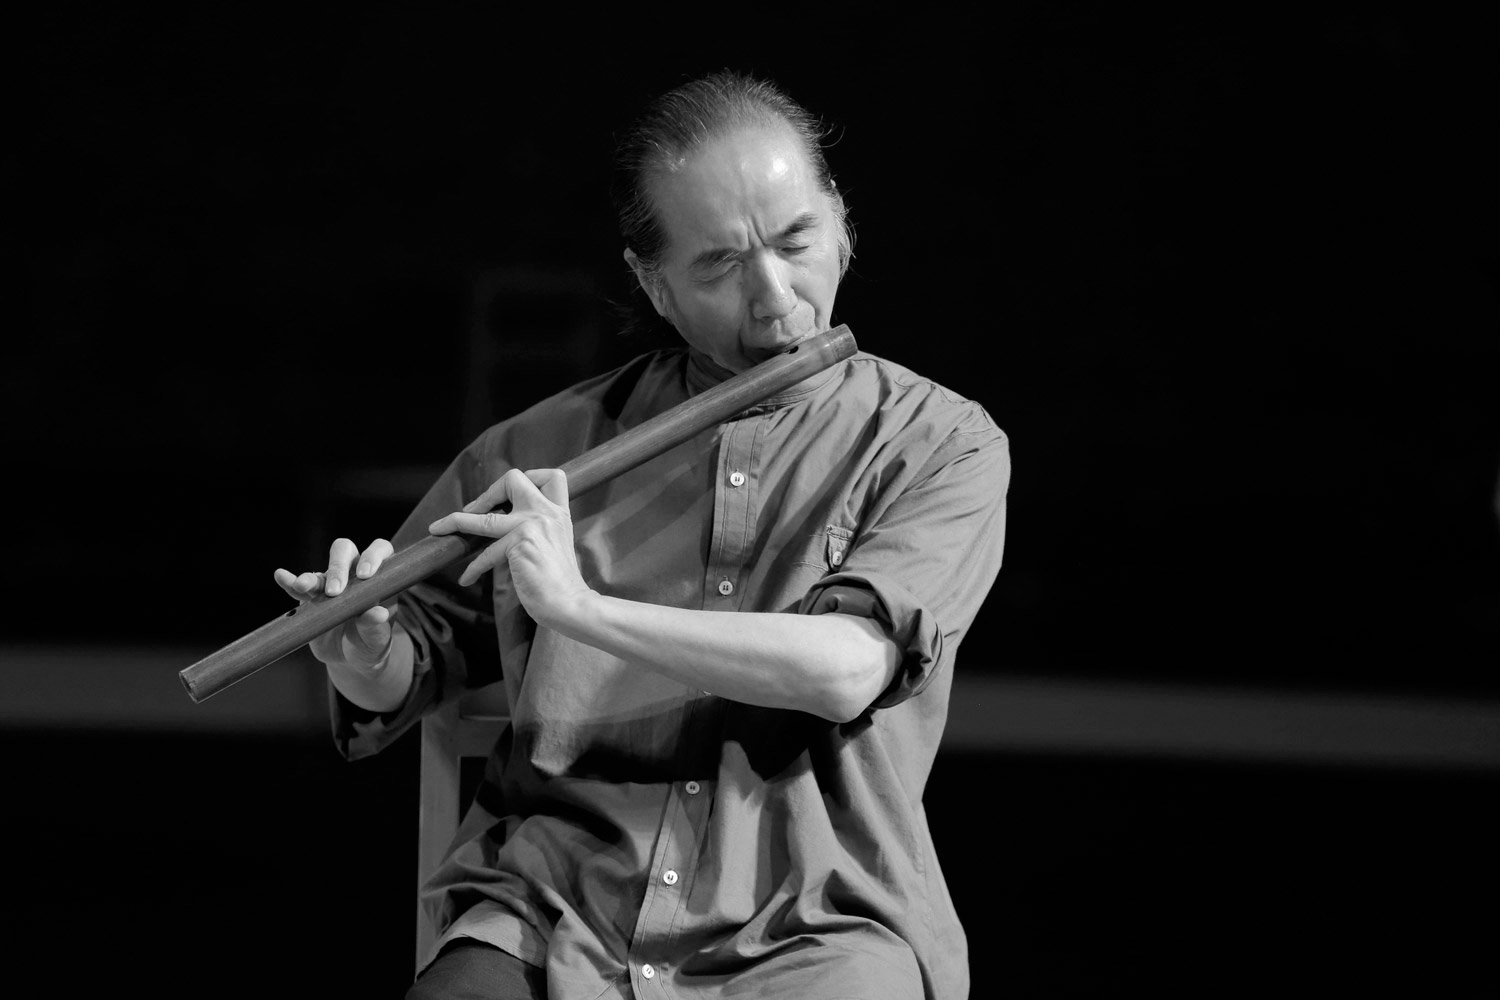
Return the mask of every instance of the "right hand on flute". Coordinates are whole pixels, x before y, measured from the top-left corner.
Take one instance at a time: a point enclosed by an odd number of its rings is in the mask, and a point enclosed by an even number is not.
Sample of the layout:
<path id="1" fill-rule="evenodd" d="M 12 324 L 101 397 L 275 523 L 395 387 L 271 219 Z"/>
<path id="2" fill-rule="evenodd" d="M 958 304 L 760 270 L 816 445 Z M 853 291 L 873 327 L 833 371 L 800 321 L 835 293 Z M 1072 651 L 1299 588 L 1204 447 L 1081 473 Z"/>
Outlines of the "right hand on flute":
<path id="1" fill-rule="evenodd" d="M 392 642 L 391 609 L 378 604 L 353 619 L 313 639 L 308 647 L 318 660 L 331 667 L 347 666 L 367 672 L 376 669 L 386 657 Z M 278 567 L 273 578 L 283 590 L 301 604 L 320 602 L 341 593 L 349 580 L 350 568 L 359 557 L 353 574 L 359 579 L 370 578 L 393 552 L 391 542 L 378 538 L 361 553 L 349 538 L 339 538 L 331 545 L 327 570 L 323 572 L 307 572 L 297 575 Z"/>

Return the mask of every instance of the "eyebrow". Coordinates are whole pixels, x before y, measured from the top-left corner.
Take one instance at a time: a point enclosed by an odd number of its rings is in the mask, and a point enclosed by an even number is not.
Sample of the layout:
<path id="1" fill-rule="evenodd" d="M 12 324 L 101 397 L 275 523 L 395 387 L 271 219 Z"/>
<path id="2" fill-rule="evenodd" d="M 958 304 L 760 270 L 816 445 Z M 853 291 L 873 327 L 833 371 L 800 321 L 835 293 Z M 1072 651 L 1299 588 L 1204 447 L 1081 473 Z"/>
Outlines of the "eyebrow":
<path id="1" fill-rule="evenodd" d="M 804 212 L 771 239 L 772 243 L 781 243 L 796 238 L 819 224 L 819 216 L 813 212 Z M 732 248 L 717 248 L 705 251 L 697 255 L 688 266 L 692 269 L 702 269 L 715 267 L 740 255 L 743 251 Z"/>

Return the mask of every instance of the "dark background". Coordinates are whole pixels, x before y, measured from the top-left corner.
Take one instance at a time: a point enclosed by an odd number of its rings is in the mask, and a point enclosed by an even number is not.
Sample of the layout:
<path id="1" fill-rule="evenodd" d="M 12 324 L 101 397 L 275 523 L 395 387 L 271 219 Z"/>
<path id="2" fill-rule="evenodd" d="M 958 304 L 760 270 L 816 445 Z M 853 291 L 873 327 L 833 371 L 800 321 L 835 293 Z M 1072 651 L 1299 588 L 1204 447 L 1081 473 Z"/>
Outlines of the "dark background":
<path id="1" fill-rule="evenodd" d="M 964 676 L 1260 690 L 1494 706 L 1500 617 L 1500 351 L 1494 281 L 1493 22 L 1415 4 L 1122 6 L 1027 3 L 979 16 L 635 9 L 544 18 L 477 6 L 221 6 L 142 13 L 104 5 L 49 5 L 25 33 L 18 141 L 0 160 L 13 184 L 10 252 L 27 294 L 3 364 L 12 593 L 0 638 L 12 701 L 3 740 L 12 781 L 8 910 L 21 967 L 184 995 L 252 994 L 304 964 L 317 992 L 398 995 L 409 965 L 415 748 L 346 766 L 315 726 L 268 731 L 252 719 L 214 729 L 131 724 L 108 682 L 25 699 L 39 649 L 105 662 L 128 650 L 207 652 L 284 610 L 270 570 L 317 566 L 333 534 L 390 534 L 428 477 L 487 422 L 656 344 L 618 338 L 614 307 L 630 290 L 605 191 L 611 133 L 649 96 L 699 72 L 730 66 L 769 75 L 836 126 L 829 155 L 857 230 L 856 258 L 838 306 L 861 344 L 981 402 L 1011 436 L 1014 468 L 1006 565 L 964 649 Z M 927 807 L 971 941 L 976 995 L 1107 995 L 1126 985 L 1199 994 L 1259 986 L 1418 984 L 1466 996 L 1494 930 L 1494 768 L 1216 761 L 1059 748 L 1029 753 L 966 749 L 939 760 Z"/>

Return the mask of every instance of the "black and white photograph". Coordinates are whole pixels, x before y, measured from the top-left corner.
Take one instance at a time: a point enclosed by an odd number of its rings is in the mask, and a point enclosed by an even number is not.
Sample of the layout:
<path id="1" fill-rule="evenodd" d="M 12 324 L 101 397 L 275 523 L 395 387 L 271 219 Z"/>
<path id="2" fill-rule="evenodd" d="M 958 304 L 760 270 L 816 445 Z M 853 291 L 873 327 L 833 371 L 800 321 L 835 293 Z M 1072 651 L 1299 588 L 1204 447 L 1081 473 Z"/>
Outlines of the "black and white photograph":
<path id="1" fill-rule="evenodd" d="M 121 5 L 64 0 L 18 20 L 7 249 L 23 293 L 0 369 L 10 568 L 0 632 L 0 741 L 6 765 L 3 993 L 47 997 L 404 997 L 408 1000 L 985 1000 L 992 997 L 1496 996 L 1500 730 L 1500 307 L 1496 281 L 1495 16 L 1482 8 L 1408 3 L 520 8 L 501 4 Z"/>

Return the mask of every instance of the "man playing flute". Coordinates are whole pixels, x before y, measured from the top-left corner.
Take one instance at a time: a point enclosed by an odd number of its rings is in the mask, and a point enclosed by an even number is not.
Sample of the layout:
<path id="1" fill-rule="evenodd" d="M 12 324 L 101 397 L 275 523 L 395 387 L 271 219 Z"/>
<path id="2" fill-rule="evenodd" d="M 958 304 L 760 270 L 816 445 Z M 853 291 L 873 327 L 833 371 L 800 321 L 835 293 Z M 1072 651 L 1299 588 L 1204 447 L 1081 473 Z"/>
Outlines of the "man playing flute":
<path id="1" fill-rule="evenodd" d="M 318 600 L 377 572 L 390 553 L 431 533 L 466 532 L 496 539 L 475 561 L 443 571 L 312 643 L 333 684 L 333 726 L 340 750 L 353 759 L 386 747 L 437 702 L 503 679 L 513 716 L 448 857 L 422 894 L 442 931 L 408 998 L 631 997 L 963 998 L 968 992 L 967 948 L 926 823 L 921 796 L 942 735 L 957 650 L 1000 567 L 1010 466 L 1006 438 L 982 407 L 899 365 L 862 352 L 570 502 L 562 462 L 831 326 L 836 292 L 852 248 L 844 204 L 824 158 L 819 122 L 771 83 L 728 72 L 690 82 L 655 100 L 617 144 L 615 198 L 625 248 L 651 318 L 669 322 L 685 342 L 580 384 L 488 429 L 454 460 L 391 542 L 334 542 L 326 572 L 275 575 L 298 600 Z"/>

